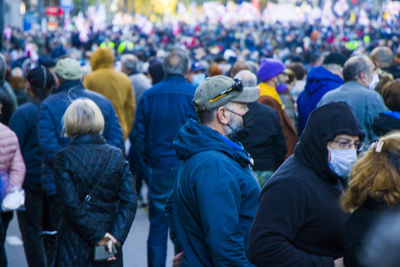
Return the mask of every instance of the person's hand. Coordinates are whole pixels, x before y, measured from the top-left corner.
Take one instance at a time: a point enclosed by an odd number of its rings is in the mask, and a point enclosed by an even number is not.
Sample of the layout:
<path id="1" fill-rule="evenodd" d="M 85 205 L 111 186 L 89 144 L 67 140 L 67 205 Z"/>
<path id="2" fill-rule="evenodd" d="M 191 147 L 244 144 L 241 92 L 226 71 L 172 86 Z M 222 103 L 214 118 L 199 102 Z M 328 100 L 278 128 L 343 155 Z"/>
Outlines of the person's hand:
<path id="1" fill-rule="evenodd" d="M 173 267 L 179 267 L 181 266 L 184 255 L 184 252 L 182 252 L 178 253 L 178 254 L 174 256 L 173 261 Z"/>
<path id="2" fill-rule="evenodd" d="M 343 258 L 344 257 L 340 258 L 339 258 L 334 261 L 334 266 L 337 267 L 345 267 L 344 265 Z"/>
<path id="3" fill-rule="evenodd" d="M 118 242 L 117 242 L 116 238 L 111 235 L 110 233 L 106 233 L 102 239 L 97 243 L 97 245 L 102 246 L 107 246 L 109 252 L 111 253 L 113 252 L 112 247 L 113 245 L 117 245 Z M 111 261 L 116 260 L 116 257 L 114 256 L 109 258 L 108 257 L 107 261 Z"/>

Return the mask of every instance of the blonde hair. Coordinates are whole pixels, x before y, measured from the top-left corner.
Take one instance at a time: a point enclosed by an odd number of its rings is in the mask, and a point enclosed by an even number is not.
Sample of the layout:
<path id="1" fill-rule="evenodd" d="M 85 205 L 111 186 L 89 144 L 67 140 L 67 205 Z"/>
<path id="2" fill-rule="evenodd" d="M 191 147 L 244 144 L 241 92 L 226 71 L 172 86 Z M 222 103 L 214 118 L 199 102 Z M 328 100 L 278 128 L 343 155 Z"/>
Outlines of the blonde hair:
<path id="1" fill-rule="evenodd" d="M 341 198 L 341 206 L 346 211 L 351 211 L 359 207 L 365 202 L 368 197 L 379 201 L 383 201 L 390 206 L 394 205 L 400 201 L 400 175 L 397 167 L 388 158 L 389 155 L 393 156 L 400 157 L 400 131 L 396 131 L 388 134 L 381 138 L 376 147 L 383 143 L 382 149 L 376 148 L 374 146 L 353 166 L 349 179 L 349 186 Z"/>
<path id="2" fill-rule="evenodd" d="M 69 106 L 65 112 L 63 118 L 64 128 L 66 136 L 72 137 L 83 134 L 88 133 L 97 133 L 102 134 L 104 127 L 104 118 L 100 109 L 95 102 L 89 99 L 81 98 L 80 99 L 74 100 Z"/>

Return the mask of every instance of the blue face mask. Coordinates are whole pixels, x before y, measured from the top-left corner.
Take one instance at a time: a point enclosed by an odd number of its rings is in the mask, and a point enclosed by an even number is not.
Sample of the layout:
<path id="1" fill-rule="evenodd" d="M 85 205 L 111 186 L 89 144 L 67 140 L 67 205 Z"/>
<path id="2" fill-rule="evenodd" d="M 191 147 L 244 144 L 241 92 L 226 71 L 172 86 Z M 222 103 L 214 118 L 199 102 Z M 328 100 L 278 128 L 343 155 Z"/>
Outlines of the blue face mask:
<path id="1" fill-rule="evenodd" d="M 356 149 L 347 149 L 343 150 L 337 149 L 333 149 L 327 148 L 330 152 L 330 159 L 329 166 L 332 171 L 336 174 L 341 177 L 348 177 L 350 173 L 352 167 L 357 158 L 357 153 Z"/>
<path id="2" fill-rule="evenodd" d="M 196 87 L 200 85 L 206 78 L 206 77 L 205 73 L 199 73 L 194 75 L 193 74 L 192 81 L 192 85 Z"/>

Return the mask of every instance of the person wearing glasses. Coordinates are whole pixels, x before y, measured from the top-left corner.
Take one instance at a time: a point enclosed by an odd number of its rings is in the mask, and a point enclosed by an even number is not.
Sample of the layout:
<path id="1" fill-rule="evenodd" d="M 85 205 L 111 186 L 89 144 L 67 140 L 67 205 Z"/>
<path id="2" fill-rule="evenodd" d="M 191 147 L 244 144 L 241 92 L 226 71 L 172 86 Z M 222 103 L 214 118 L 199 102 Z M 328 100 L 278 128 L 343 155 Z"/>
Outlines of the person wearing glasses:
<path id="1" fill-rule="evenodd" d="M 193 101 L 199 121 L 191 120 L 180 129 L 174 141 L 175 148 L 178 158 L 182 160 L 174 190 L 169 199 L 167 206 L 167 212 L 171 228 L 171 235 L 177 254 L 173 266 L 250 266 L 247 256 L 247 247 L 249 230 L 255 214 L 260 188 L 250 167 L 253 161 L 240 143 L 235 142 L 237 136 L 246 132 L 250 114 L 246 103 L 255 102 L 259 97 L 259 89 L 255 87 L 243 87 L 240 81 L 221 75 L 206 78 L 196 90 Z"/>
<path id="2" fill-rule="evenodd" d="M 349 105 L 343 101 L 325 105 L 313 111 L 310 116 L 293 156 L 289 157 L 273 175 L 264 186 L 261 193 L 255 218 L 250 233 L 248 255 L 251 262 L 257 266 L 285 266 L 289 267 L 312 266 L 316 267 L 343 266 L 343 253 L 344 227 L 347 214 L 340 209 L 339 198 L 347 182 L 347 178 L 353 163 L 357 158 L 358 150 L 364 139 L 364 134 L 358 121 Z"/>
<path id="3" fill-rule="evenodd" d="M 380 113 L 388 111 L 380 94 L 374 90 L 373 86 L 376 86 L 374 79 L 375 73 L 373 64 L 369 58 L 364 56 L 353 56 L 345 62 L 343 69 L 343 78 L 345 82 L 342 86 L 328 92 L 324 95 L 318 103 L 319 106 L 332 102 L 346 101 L 352 108 L 360 123 L 362 128 L 366 135 L 363 150 L 368 149 L 370 142 L 376 140 L 377 136 L 373 132 L 372 126 L 375 118 L 377 118 Z"/>

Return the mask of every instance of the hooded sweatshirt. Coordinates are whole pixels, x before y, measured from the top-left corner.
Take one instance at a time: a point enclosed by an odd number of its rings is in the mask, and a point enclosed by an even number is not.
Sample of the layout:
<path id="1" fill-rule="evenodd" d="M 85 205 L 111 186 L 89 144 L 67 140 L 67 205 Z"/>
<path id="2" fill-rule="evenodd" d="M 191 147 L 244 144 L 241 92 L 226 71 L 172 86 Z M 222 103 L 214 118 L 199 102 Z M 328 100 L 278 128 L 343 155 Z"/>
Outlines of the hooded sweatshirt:
<path id="1" fill-rule="evenodd" d="M 258 266 L 306 267 L 310 266 L 319 267 L 334 267 L 334 260 L 343 256 L 344 225 L 347 214 L 340 209 L 338 199 L 341 194 L 341 190 L 346 181 L 329 169 L 327 143 L 341 133 L 359 137 L 361 142 L 364 138 L 364 134 L 351 108 L 345 102 L 339 102 L 320 107 L 311 113 L 309 120 L 294 153 L 274 174 L 263 188 L 260 196 L 258 210 L 250 233 L 249 248 L 248 252 L 251 262 Z"/>
<path id="2" fill-rule="evenodd" d="M 298 123 L 299 133 L 300 135 L 303 131 L 310 113 L 316 108 L 319 101 L 325 93 L 332 90 L 337 88 L 344 83 L 343 79 L 339 76 L 329 71 L 325 68 L 321 66 L 316 66 L 318 67 L 313 67 L 307 76 L 306 81 L 305 90 L 301 92 L 297 100 L 298 110 Z"/>
<path id="3" fill-rule="evenodd" d="M 111 49 L 107 48 L 100 48 L 93 53 L 90 61 L 93 72 L 87 75 L 84 80 L 84 87 L 101 94 L 110 100 L 118 117 L 124 137 L 124 141 L 126 139 L 133 125 L 136 107 L 136 103 L 131 83 L 129 77 L 123 73 L 115 71 L 113 66 L 114 60 Z"/>
<path id="4" fill-rule="evenodd" d="M 174 191 L 172 196 L 173 200 L 168 206 L 168 212 L 172 218 L 171 231 L 175 245 L 186 253 L 181 266 L 250 266 L 246 255 L 249 230 L 255 214 L 260 188 L 250 168 L 251 159 L 241 145 L 237 144 L 208 127 L 190 119 L 180 130 L 175 138 L 174 143 L 177 155 L 182 161 Z"/>

